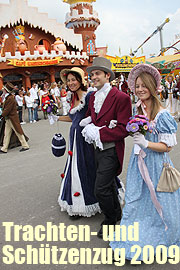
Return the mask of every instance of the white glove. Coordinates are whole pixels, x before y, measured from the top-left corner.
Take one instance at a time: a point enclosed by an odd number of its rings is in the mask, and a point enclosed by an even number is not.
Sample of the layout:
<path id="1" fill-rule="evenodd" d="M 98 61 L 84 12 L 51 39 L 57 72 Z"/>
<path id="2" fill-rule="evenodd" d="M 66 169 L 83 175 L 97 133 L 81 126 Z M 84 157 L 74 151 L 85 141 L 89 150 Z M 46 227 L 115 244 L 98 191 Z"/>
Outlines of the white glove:
<path id="1" fill-rule="evenodd" d="M 111 129 L 116 127 L 117 125 L 117 120 L 111 120 L 109 126 L 107 127 Z"/>
<path id="2" fill-rule="evenodd" d="M 50 125 L 51 125 L 58 121 L 59 117 L 53 114 L 49 114 L 48 117 Z"/>
<path id="3" fill-rule="evenodd" d="M 97 131 L 96 126 L 92 123 L 87 125 L 86 126 L 82 131 L 82 135 L 86 138 L 88 138 L 88 142 L 91 143 L 94 141 L 95 141 L 96 135 L 97 135 Z"/>
<path id="4" fill-rule="evenodd" d="M 138 132 L 139 133 L 135 133 L 133 137 L 133 143 L 138 145 L 142 148 L 147 148 L 148 146 L 148 140 L 145 139 L 144 135 Z"/>
<path id="5" fill-rule="evenodd" d="M 85 127 L 86 126 L 92 122 L 92 120 L 91 116 L 89 116 L 81 120 L 79 124 L 81 127 Z"/>
<path id="6" fill-rule="evenodd" d="M 86 125 L 86 127 L 82 130 L 82 134 L 85 139 L 85 141 L 89 143 L 89 144 L 94 143 L 95 143 L 97 147 L 99 147 L 102 151 L 103 149 L 103 145 L 100 139 L 100 135 L 99 130 L 100 129 L 103 127 L 98 127 L 96 126 L 93 123 Z"/>

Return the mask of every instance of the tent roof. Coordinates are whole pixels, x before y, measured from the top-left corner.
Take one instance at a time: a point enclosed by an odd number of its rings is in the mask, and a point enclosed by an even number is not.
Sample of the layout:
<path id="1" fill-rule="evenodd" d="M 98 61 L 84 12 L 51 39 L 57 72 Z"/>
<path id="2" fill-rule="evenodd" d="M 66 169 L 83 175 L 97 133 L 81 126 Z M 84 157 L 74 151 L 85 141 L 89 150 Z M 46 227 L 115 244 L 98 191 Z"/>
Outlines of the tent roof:
<path id="1" fill-rule="evenodd" d="M 164 64 L 165 63 L 172 62 L 180 60 L 180 54 L 176 54 L 172 55 L 169 55 L 154 57 L 146 59 L 146 63 L 150 63 L 151 64 L 156 63 L 160 63 Z"/>

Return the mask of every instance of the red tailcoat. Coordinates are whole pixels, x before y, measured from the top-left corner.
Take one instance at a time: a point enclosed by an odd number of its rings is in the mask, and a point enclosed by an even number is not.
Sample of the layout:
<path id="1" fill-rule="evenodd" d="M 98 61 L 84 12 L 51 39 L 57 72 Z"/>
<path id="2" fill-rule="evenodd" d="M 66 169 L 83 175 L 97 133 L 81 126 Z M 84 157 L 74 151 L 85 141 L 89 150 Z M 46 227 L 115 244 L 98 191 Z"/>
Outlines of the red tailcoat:
<path id="1" fill-rule="evenodd" d="M 87 112 L 87 116 L 91 116 L 93 122 L 95 126 L 107 126 L 100 129 L 100 138 L 102 142 L 115 142 L 115 146 L 120 164 L 120 169 L 119 167 L 118 175 L 122 170 L 123 161 L 124 155 L 124 145 L 125 147 L 124 138 L 129 134 L 126 130 L 126 125 L 130 118 L 132 114 L 132 109 L 130 97 L 126 94 L 120 91 L 114 86 L 110 91 L 106 98 L 98 115 L 95 112 L 94 106 L 95 92 L 92 93 L 90 97 L 88 110 Z M 117 126 L 112 129 L 108 128 L 111 120 L 117 120 Z"/>

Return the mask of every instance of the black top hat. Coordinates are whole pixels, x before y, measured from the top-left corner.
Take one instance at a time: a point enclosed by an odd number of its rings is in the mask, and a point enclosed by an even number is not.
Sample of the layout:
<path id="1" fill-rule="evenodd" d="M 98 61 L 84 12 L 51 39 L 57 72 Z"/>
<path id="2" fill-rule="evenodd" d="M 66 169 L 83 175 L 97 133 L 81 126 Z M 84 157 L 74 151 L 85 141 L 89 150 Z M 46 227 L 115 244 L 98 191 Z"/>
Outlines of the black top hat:
<path id="1" fill-rule="evenodd" d="M 101 57 L 97 57 L 95 58 L 94 58 L 92 66 L 91 66 L 87 68 L 87 72 L 89 73 L 94 70 L 101 70 L 103 71 L 111 74 L 110 78 L 110 82 L 111 81 L 115 79 L 115 75 L 113 71 L 111 69 L 112 63 L 107 58 Z"/>
<path id="2" fill-rule="evenodd" d="M 13 88 L 15 87 L 12 83 L 8 82 L 4 85 L 3 84 L 3 88 L 1 89 L 5 89 L 8 93 L 11 93 L 16 90 Z"/>
<path id="3" fill-rule="evenodd" d="M 66 148 L 66 142 L 63 136 L 59 133 L 60 134 L 56 134 L 53 136 L 52 143 L 52 152 L 54 156 L 59 157 L 64 155 Z"/>

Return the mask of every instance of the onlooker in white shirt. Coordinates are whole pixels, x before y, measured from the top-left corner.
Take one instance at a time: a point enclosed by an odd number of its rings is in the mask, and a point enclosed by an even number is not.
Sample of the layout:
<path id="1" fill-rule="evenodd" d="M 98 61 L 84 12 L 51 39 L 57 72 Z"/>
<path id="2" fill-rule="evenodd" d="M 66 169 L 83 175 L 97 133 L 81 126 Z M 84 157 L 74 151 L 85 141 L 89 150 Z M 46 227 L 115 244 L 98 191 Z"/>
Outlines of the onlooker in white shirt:
<path id="1" fill-rule="evenodd" d="M 29 121 L 30 123 L 35 122 L 36 122 L 34 119 L 33 107 L 34 99 L 30 96 L 30 92 L 27 92 L 27 93 L 24 98 L 25 98 L 26 106 L 28 110 L 28 115 Z"/>
<path id="2" fill-rule="evenodd" d="M 60 91 L 58 87 L 57 88 L 57 83 L 55 82 L 54 81 L 51 85 L 51 89 L 50 93 L 52 96 L 54 100 L 58 105 L 59 108 L 60 105 Z"/>
<path id="3" fill-rule="evenodd" d="M 67 115 L 68 114 L 67 107 L 67 102 L 66 98 L 67 94 L 66 90 L 66 86 L 67 85 L 63 84 L 61 90 L 61 99 L 63 111 L 63 115 Z"/>
<path id="4" fill-rule="evenodd" d="M 38 95 L 38 89 L 36 84 L 34 82 L 32 86 L 32 88 L 28 91 L 30 92 L 30 96 L 33 98 L 34 102 L 33 108 L 34 110 L 34 120 L 36 120 L 37 122 L 38 118 L 38 106 L 39 102 Z"/>
<path id="5" fill-rule="evenodd" d="M 17 104 L 18 104 L 18 111 L 19 119 L 21 124 L 25 124 L 25 122 L 23 122 L 22 118 L 23 104 L 23 99 L 24 99 L 23 95 L 23 91 L 21 90 L 19 90 L 17 95 L 15 96 Z"/>

